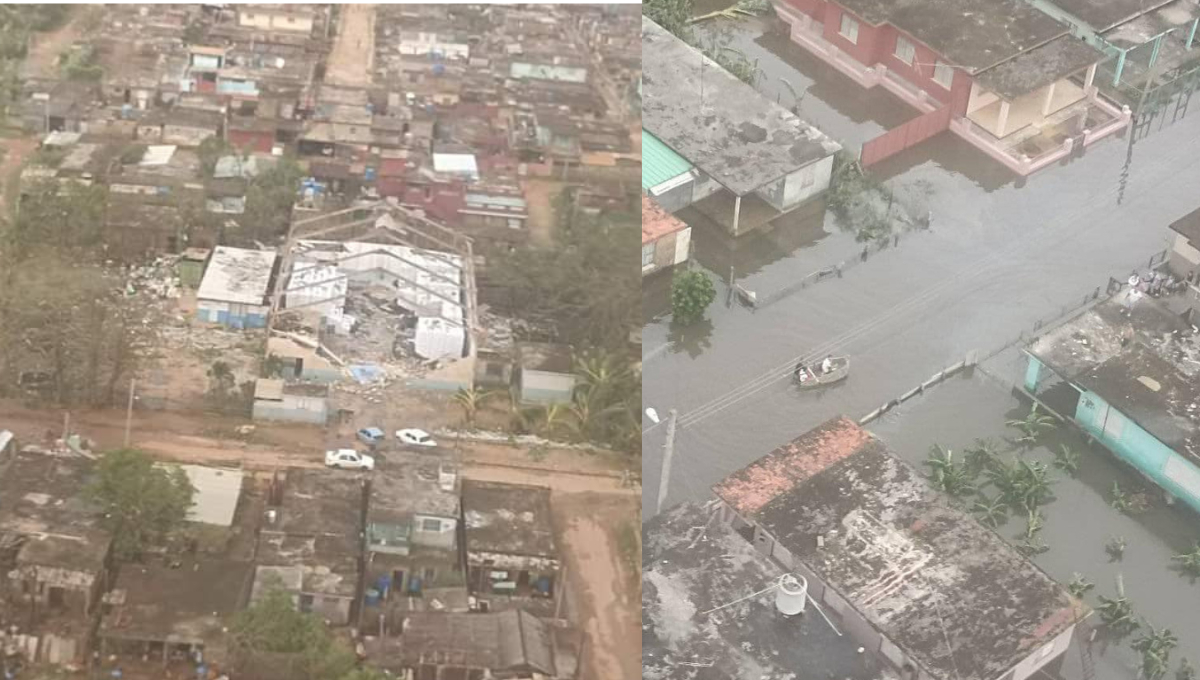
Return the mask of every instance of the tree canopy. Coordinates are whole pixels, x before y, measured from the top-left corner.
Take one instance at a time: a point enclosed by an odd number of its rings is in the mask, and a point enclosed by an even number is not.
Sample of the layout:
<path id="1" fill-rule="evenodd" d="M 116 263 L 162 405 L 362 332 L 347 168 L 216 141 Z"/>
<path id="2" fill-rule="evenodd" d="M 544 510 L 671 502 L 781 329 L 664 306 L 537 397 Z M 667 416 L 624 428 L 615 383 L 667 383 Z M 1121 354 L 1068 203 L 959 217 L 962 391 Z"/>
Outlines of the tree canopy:
<path id="1" fill-rule="evenodd" d="M 235 615 L 230 626 L 231 638 L 238 654 L 250 658 L 262 655 L 293 655 L 298 680 L 371 680 L 371 675 L 355 675 L 356 658 L 353 652 L 334 638 L 321 620 L 315 615 L 298 611 L 290 595 L 274 584 L 263 597 Z"/>
<path id="2" fill-rule="evenodd" d="M 164 539 L 182 526 L 193 503 L 194 489 L 183 470 L 177 467 L 165 468 L 156 465 L 150 457 L 139 450 L 122 449 L 105 453 L 98 463 L 95 476 L 86 489 L 85 496 L 98 506 L 104 517 L 103 524 L 113 534 L 115 555 L 120 559 L 125 560 L 136 558 L 147 548 Z"/>

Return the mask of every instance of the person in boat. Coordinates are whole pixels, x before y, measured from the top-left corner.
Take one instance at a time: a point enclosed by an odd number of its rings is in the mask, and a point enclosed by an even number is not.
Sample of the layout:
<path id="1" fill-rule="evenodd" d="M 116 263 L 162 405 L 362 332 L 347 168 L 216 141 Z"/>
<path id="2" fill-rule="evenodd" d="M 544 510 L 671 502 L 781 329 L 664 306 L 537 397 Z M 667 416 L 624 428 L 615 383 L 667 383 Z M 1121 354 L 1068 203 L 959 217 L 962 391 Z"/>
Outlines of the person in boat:
<path id="1" fill-rule="evenodd" d="M 802 383 L 807 381 L 809 377 L 808 371 L 803 362 L 797 364 L 794 374 L 797 379 Z"/>
<path id="2" fill-rule="evenodd" d="M 833 368 L 833 362 L 831 357 L 827 356 L 821 363 L 821 370 L 823 374 L 827 374 L 831 372 Z"/>

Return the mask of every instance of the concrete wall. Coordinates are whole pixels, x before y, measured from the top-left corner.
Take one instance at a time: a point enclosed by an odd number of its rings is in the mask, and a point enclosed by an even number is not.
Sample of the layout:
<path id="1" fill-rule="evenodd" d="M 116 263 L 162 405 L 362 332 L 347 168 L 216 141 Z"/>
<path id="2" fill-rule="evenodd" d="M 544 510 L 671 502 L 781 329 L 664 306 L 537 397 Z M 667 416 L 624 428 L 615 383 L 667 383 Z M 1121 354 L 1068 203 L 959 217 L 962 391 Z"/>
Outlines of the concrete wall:
<path id="1" fill-rule="evenodd" d="M 831 155 L 802 167 L 788 175 L 770 188 L 774 190 L 760 190 L 757 194 L 778 210 L 782 212 L 791 210 L 826 191 L 830 185 L 834 157 Z"/>
<path id="2" fill-rule="evenodd" d="M 328 406 L 326 398 L 284 395 L 284 399 L 280 401 L 264 400 L 255 400 L 253 407 L 253 420 L 295 422 L 325 425 L 328 420 Z"/>
<path id="3" fill-rule="evenodd" d="M 415 515 L 413 519 L 411 538 L 411 544 L 436 548 L 453 549 L 455 545 L 457 522 L 453 519 L 423 515 Z M 427 520 L 440 523 L 437 531 L 427 530 L 423 527 Z"/>
<path id="4" fill-rule="evenodd" d="M 677 211 L 689 205 L 694 202 L 693 197 L 696 181 L 692 179 L 659 194 L 651 194 L 656 202 L 667 212 L 672 213 Z"/>
<path id="5" fill-rule="evenodd" d="M 238 21 L 240 26 L 268 30 L 295 31 L 293 32 L 311 33 L 314 24 L 311 17 L 298 16 L 282 13 L 277 14 L 269 10 L 257 9 L 251 5 L 238 10 Z"/>
<path id="6" fill-rule="evenodd" d="M 523 402 L 541 404 L 570 403 L 575 383 L 575 376 L 570 374 L 564 374 L 522 369 L 520 383 L 521 398 Z"/>
<path id="7" fill-rule="evenodd" d="M 1012 672 L 1012 680 L 1025 680 L 1066 652 L 1070 646 L 1075 628 L 1074 624 L 1060 634 L 1052 641 L 1037 649 L 1015 667 Z"/>
<path id="8" fill-rule="evenodd" d="M 201 322 L 222 324 L 234 328 L 261 328 L 266 326 L 266 320 L 269 309 L 266 305 L 248 305 L 229 303 L 221 301 L 202 299 L 197 301 L 196 319 Z"/>
<path id="9" fill-rule="evenodd" d="M 162 139 L 165 144 L 172 144 L 185 147 L 198 147 L 205 139 L 217 135 L 215 130 L 168 124 L 163 126 Z"/>
<path id="10" fill-rule="evenodd" d="M 1108 449 L 1195 510 L 1200 513 L 1200 468 L 1173 450 L 1114 408 L 1098 395 L 1089 391 L 1082 391 L 1075 416 L 1078 425 L 1098 440 Z"/>
<path id="11" fill-rule="evenodd" d="M 325 595 L 312 594 L 313 599 L 311 608 L 311 612 L 329 621 L 335 626 L 347 625 L 350 621 L 350 610 L 352 602 L 352 598 L 333 597 Z"/>
<path id="12" fill-rule="evenodd" d="M 1178 275 L 1186 277 L 1192 275 L 1200 266 L 1200 251 L 1191 244 L 1186 237 L 1176 233 L 1172 250 L 1170 254 L 1169 266 L 1172 271 Z"/>

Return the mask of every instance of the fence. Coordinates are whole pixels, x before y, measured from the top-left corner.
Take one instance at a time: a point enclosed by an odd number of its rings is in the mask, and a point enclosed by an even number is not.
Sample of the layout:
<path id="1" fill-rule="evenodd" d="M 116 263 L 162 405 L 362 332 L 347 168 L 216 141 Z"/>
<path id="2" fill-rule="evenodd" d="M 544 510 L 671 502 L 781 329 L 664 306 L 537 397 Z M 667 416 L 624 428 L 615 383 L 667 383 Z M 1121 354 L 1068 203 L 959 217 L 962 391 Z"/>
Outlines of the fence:
<path id="1" fill-rule="evenodd" d="M 913 146 L 950 128 L 951 109 L 948 105 L 921 115 L 865 143 L 862 148 L 860 157 L 863 168 L 872 165 Z"/>
<path id="2" fill-rule="evenodd" d="M 755 310 L 768 306 L 819 282 L 831 279 L 841 278 L 845 272 L 869 260 L 872 255 L 898 246 L 902 238 L 902 234 L 895 234 L 888 238 L 865 243 L 858 254 L 827 267 L 811 272 L 799 280 L 780 289 L 760 297 L 755 291 L 751 291 L 736 283 L 731 287 L 741 301 Z M 920 226 L 906 234 L 919 232 L 929 229 L 932 214 L 927 214 Z"/>
<path id="3" fill-rule="evenodd" d="M 1060 306 L 1055 313 L 1040 319 L 1020 331 L 1017 336 L 1006 342 L 982 357 L 982 361 L 986 361 L 1017 345 L 1024 345 L 1038 337 L 1048 328 L 1060 325 L 1076 318 L 1088 310 L 1095 303 L 1102 299 L 1107 299 L 1127 285 L 1125 281 L 1110 276 L 1104 286 L 1099 286 L 1075 300 Z M 973 349 L 963 360 L 944 368 L 922 383 L 864 416 L 859 421 L 859 425 L 865 425 L 906 401 L 965 369 L 976 366 L 981 361 Z M 1154 254 L 1148 259 L 1147 268 L 1154 269 L 1161 266 L 1167 261 L 1169 249 Z"/>

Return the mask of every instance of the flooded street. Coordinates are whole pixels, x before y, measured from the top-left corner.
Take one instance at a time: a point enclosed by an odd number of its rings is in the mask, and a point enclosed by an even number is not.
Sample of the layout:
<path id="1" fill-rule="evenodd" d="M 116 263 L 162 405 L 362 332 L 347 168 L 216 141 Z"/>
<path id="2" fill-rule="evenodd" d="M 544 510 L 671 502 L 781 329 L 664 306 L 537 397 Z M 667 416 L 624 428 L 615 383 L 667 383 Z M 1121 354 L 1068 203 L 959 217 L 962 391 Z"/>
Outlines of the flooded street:
<path id="1" fill-rule="evenodd" d="M 1187 604 L 1200 597 L 1200 587 L 1170 568 L 1172 556 L 1190 550 L 1200 534 L 1194 514 L 1181 504 L 1171 508 L 1133 470 L 1118 462 L 1101 447 L 1089 448 L 1074 428 L 1065 425 L 1044 438 L 1042 443 L 1025 454 L 1028 459 L 1051 463 L 1053 450 L 1064 444 L 1083 454 L 1075 477 L 1053 468 L 1055 500 L 1042 508 L 1046 523 L 1039 535 L 1050 550 L 1032 559 L 1059 583 L 1067 584 L 1077 572 L 1096 585 L 1083 599 L 1095 608 L 1098 594 L 1114 598 L 1116 577 L 1120 574 L 1136 615 L 1157 628 L 1168 627 L 1179 637 L 1178 647 L 1171 653 L 1172 669 L 1184 655 L 1193 663 L 1200 658 L 1200 610 Z M 1002 383 L 974 370 L 974 375 L 952 379 L 903 405 L 867 426 L 901 457 L 920 468 L 934 443 L 950 449 L 958 456 L 976 439 L 992 438 L 1005 451 L 1017 449 L 1003 440 L 1017 432 L 1004 426 L 1006 419 L 1023 417 L 1029 408 Z M 1129 640 L 1105 643 L 1102 631 L 1093 649 L 1098 680 L 1124 680 L 1135 677 L 1139 656 L 1128 647 Z M 1123 490 L 1148 489 L 1152 504 L 1146 511 L 1128 516 L 1110 507 L 1110 490 L 1115 480 Z M 1026 524 L 1022 518 L 1012 517 L 997 530 L 1009 543 L 1018 544 Z M 1067 655 L 1063 675 L 1071 679 L 1080 678 L 1080 648 L 1073 648 Z M 1127 545 L 1121 560 L 1112 560 L 1105 550 L 1106 543 L 1114 536 L 1124 537 Z M 1099 624 L 1099 615 L 1093 614 L 1092 625 Z"/>
<path id="2" fill-rule="evenodd" d="M 725 305 L 730 263 L 742 285 L 765 294 L 853 254 L 859 245 L 832 223 L 832 217 L 744 237 L 731 246 L 702 224 L 696 224 L 696 261 L 710 272 L 719 293 L 705 320 L 687 329 L 673 328 L 667 317 L 669 281 L 659 276 L 645 283 L 647 323 L 644 329 L 644 403 L 664 415 L 673 408 L 681 415 L 667 503 L 709 498 L 709 485 L 837 413 L 859 418 L 976 349 L 984 356 L 1015 338 L 1020 332 L 1107 283 L 1109 275 L 1124 276 L 1169 244 L 1167 224 L 1195 208 L 1200 165 L 1192 144 L 1200 135 L 1200 114 L 1194 114 L 1136 143 L 1127 169 L 1128 136 L 1101 140 L 1072 162 L 1054 165 L 1023 181 L 949 132 L 875 166 L 871 171 L 899 191 L 927 187 L 932 229 L 904 236 L 899 247 L 878 253 L 840 278 L 824 281 L 758 310 Z M 790 94 L 782 79 L 804 95 L 800 115 L 851 148 L 916 114 L 883 90 L 865 91 L 787 42 L 786 36 L 766 32 L 775 19 L 754 19 L 736 23 L 723 19 L 701 24 L 701 32 L 744 53 L 765 72 L 759 90 L 788 107 Z M 790 382 L 790 370 L 799 356 L 850 356 L 852 373 L 845 383 L 820 391 L 799 393 Z M 647 423 L 643 441 L 646 518 L 653 513 L 666 426 Z"/>

